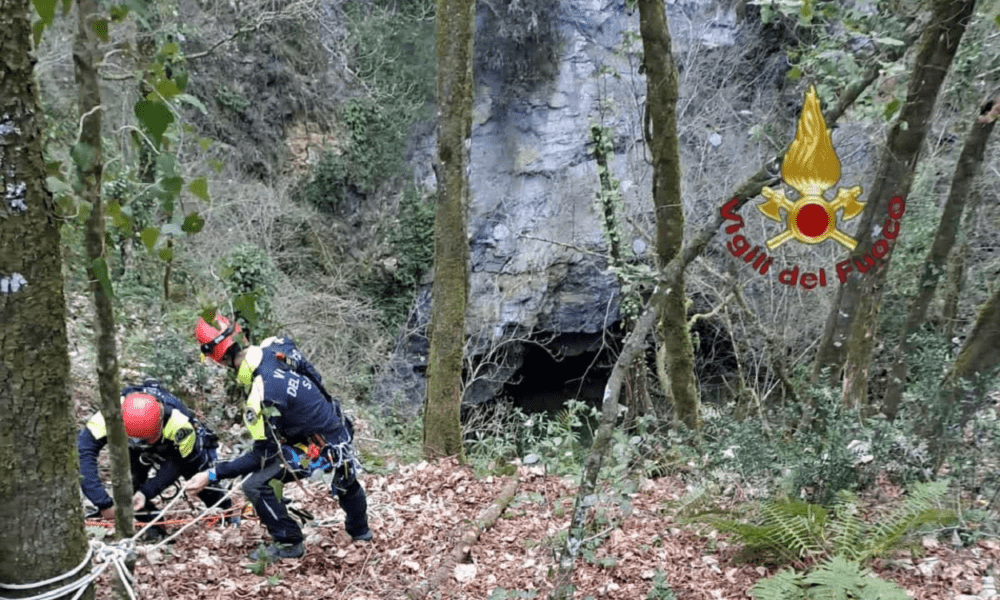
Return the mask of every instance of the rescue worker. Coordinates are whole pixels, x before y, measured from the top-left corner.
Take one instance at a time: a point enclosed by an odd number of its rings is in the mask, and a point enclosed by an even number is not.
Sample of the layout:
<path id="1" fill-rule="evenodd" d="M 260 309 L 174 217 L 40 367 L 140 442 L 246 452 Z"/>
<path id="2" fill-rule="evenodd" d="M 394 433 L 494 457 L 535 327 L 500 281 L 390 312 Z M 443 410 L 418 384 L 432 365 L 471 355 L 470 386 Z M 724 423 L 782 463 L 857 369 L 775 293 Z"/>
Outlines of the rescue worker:
<path id="1" fill-rule="evenodd" d="M 212 431 L 200 423 L 182 402 L 163 388 L 156 380 L 148 379 L 141 385 L 127 387 L 121 392 L 122 414 L 126 433 L 129 437 L 129 451 L 134 492 L 132 503 L 138 522 L 153 521 L 157 508 L 152 500 L 181 477 L 188 478 L 211 467 L 217 459 L 218 439 Z M 78 452 L 80 459 L 81 485 L 84 495 L 100 512 L 102 518 L 113 519 L 115 514 L 114 502 L 105 489 L 98 470 L 98 455 L 107 442 L 105 421 L 101 412 L 96 412 L 78 434 Z M 231 508 L 232 503 L 219 488 L 205 488 L 198 495 L 207 507 Z M 165 533 L 162 528 L 157 528 L 153 536 Z M 231 517 L 227 522 L 238 523 L 239 517 Z M 150 471 L 155 467 L 155 474 L 150 478 Z"/>
<path id="2" fill-rule="evenodd" d="M 286 558 L 299 558 L 305 553 L 302 531 L 270 484 L 273 479 L 285 483 L 305 478 L 317 468 L 335 471 L 330 488 L 346 515 L 345 528 L 354 541 L 368 541 L 373 538 L 367 522 L 367 503 L 365 493 L 356 476 L 360 466 L 352 450 L 353 426 L 343 414 L 339 402 L 324 389 L 320 375 L 289 338 L 273 337 L 263 340 L 259 346 L 242 347 L 235 338 L 242 328 L 217 315 L 218 329 L 199 318 L 195 331 L 203 354 L 237 372 L 237 378 L 249 391 L 244 408 L 244 420 L 254 440 L 252 450 L 232 460 L 218 463 L 211 469 L 192 478 L 186 486 L 188 493 L 195 493 L 211 482 L 250 474 L 241 488 L 274 540 L 272 544 L 251 554 L 250 560 L 271 562 Z"/>

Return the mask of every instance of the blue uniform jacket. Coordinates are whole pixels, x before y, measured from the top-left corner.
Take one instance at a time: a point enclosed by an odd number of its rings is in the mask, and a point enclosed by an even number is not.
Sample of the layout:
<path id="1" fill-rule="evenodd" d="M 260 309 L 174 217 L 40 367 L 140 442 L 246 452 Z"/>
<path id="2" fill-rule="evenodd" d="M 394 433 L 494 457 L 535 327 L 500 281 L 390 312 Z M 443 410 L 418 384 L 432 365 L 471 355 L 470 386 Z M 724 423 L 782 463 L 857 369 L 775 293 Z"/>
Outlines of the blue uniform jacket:
<path id="1" fill-rule="evenodd" d="M 308 443 L 312 434 L 320 434 L 330 445 L 350 441 L 339 404 L 335 399 L 327 397 L 320 389 L 321 379 L 317 371 L 300 353 L 292 340 L 285 338 L 268 338 L 258 346 L 249 347 L 238 378 L 250 388 L 244 409 L 244 420 L 255 442 L 251 451 L 230 461 L 218 463 L 216 473 L 219 478 L 234 477 L 250 473 L 261 468 L 265 461 L 276 456 L 282 444 Z"/>
<path id="2" fill-rule="evenodd" d="M 127 387 L 122 390 L 122 398 L 133 392 L 149 393 L 158 399 L 164 404 L 164 434 L 155 445 L 141 445 L 130 443 L 130 453 L 139 453 L 153 463 L 159 465 L 156 474 L 137 489 L 149 499 L 154 498 L 181 476 L 182 472 L 196 472 L 208 467 L 207 448 L 203 447 L 201 430 L 193 414 L 180 400 L 151 381 L 147 381 L 144 385 Z M 107 443 L 105 425 L 102 414 L 98 412 L 90 418 L 78 436 L 78 452 L 80 460 L 81 488 L 88 500 L 101 510 L 113 506 L 113 500 L 106 492 L 98 470 L 98 455 Z"/>

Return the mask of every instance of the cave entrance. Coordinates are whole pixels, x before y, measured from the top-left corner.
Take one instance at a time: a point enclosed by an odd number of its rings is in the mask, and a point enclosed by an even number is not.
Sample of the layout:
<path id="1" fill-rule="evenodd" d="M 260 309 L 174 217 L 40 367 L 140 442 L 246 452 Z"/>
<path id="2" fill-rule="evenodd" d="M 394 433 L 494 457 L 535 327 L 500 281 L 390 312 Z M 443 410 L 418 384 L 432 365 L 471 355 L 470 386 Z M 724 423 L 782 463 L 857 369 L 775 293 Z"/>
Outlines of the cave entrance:
<path id="1" fill-rule="evenodd" d="M 612 351 L 607 345 L 613 338 L 600 334 L 550 334 L 535 335 L 536 344 L 524 344 L 521 364 L 503 388 L 503 396 L 509 399 L 513 405 L 526 413 L 555 413 L 562 409 L 567 399 L 575 399 L 600 408 L 605 386 L 614 363 Z"/>

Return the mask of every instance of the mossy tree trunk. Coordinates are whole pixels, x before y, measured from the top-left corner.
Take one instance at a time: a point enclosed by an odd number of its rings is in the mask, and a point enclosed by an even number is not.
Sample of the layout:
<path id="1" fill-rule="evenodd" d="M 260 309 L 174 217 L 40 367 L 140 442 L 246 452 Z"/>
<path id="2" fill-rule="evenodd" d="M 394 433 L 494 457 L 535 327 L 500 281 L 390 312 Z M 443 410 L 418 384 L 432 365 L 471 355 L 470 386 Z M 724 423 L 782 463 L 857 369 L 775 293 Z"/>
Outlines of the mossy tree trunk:
<path id="1" fill-rule="evenodd" d="M 0 423 L 0 583 L 27 584 L 65 574 L 82 562 L 88 547 L 83 524 L 73 406 L 69 393 L 69 361 L 59 220 L 52 194 L 46 189 L 38 92 L 33 76 L 35 61 L 31 51 L 31 6 L 28 0 L 0 0 L 0 187 L 5 193 L 0 205 Z M 52 588 L 41 588 L 30 592 L 35 595 Z"/>
<path id="2" fill-rule="evenodd" d="M 978 409 L 988 403 L 989 399 L 982 387 L 974 385 L 981 379 L 989 377 L 1000 364 L 1000 354 L 997 350 L 997 342 L 1000 338 L 1000 289 L 998 289 L 980 310 L 972 331 L 964 343 L 954 364 L 942 381 L 938 399 L 940 412 L 944 417 L 922 419 L 922 433 L 929 445 L 929 451 L 937 466 L 941 464 L 946 453 L 947 443 L 944 429 L 950 421 L 947 415 L 958 414 L 960 431 Z"/>
<path id="3" fill-rule="evenodd" d="M 672 53 L 672 45 L 663 2 L 656 0 L 638 0 L 647 86 L 645 138 L 651 149 L 653 164 L 652 192 L 656 219 L 658 265 L 662 268 L 677 256 L 683 246 L 684 216 L 681 195 L 681 173 L 676 118 L 676 105 L 678 94 L 677 72 Z M 684 270 L 678 268 L 675 279 L 665 282 L 667 288 L 661 304 L 657 308 L 659 314 L 658 329 L 664 362 L 663 369 L 669 380 L 670 390 L 663 390 L 673 399 L 675 420 L 694 430 L 700 427 L 700 405 L 694 367 L 694 353 L 688 325 Z"/>
<path id="4" fill-rule="evenodd" d="M 73 52 L 76 81 L 78 85 L 78 107 L 81 117 L 80 135 L 77 144 L 75 164 L 81 191 L 81 199 L 91 205 L 91 212 L 85 225 L 85 244 L 88 258 L 87 273 L 94 300 L 98 387 L 101 399 L 101 412 L 106 420 L 116 513 L 116 531 L 121 538 L 133 535 L 132 490 L 128 443 L 121 414 L 119 373 L 112 298 L 112 289 L 105 245 L 106 234 L 101 189 L 103 167 L 101 123 L 102 108 L 97 71 L 97 42 L 93 22 L 99 15 L 98 0 L 77 0 L 78 28 L 75 38 Z"/>
<path id="5" fill-rule="evenodd" d="M 935 0 L 931 20 L 922 33 L 920 48 L 910 74 L 906 100 L 890 131 L 855 236 L 858 245 L 849 258 L 862 264 L 885 227 L 890 201 L 897 196 L 906 197 L 910 191 L 916 167 L 938 94 L 975 6 L 975 0 Z M 881 302 L 881 290 L 884 284 L 896 239 L 885 237 L 887 252 L 864 274 L 856 267 L 849 273 L 847 281 L 839 287 L 818 348 L 814 368 L 815 376 L 825 367 L 844 368 L 844 401 L 849 405 L 864 404 L 867 394 L 868 367 L 870 363 Z"/>
<path id="6" fill-rule="evenodd" d="M 957 238 L 965 206 L 982 166 L 989 137 L 995 122 L 980 122 L 974 119 L 962 148 L 955 170 L 950 189 L 932 245 L 924 261 L 924 266 L 918 285 L 916 295 L 911 301 L 890 374 L 889 382 L 882 406 L 883 413 L 891 420 L 896 416 L 908 375 L 907 353 L 910 349 L 909 337 L 918 332 L 921 326 L 925 322 L 928 310 Z"/>
<path id="7" fill-rule="evenodd" d="M 471 133 L 473 89 L 472 62 L 473 58 L 475 0 L 437 0 L 435 25 L 437 66 L 437 139 L 438 151 L 435 171 L 438 188 L 438 203 L 435 216 L 433 277 L 427 391 L 424 419 L 423 452 L 427 458 L 455 455 L 464 460 L 460 422 L 462 365 L 465 340 L 465 315 L 468 293 L 469 246 L 466 229 L 469 188 L 468 174 Z"/>

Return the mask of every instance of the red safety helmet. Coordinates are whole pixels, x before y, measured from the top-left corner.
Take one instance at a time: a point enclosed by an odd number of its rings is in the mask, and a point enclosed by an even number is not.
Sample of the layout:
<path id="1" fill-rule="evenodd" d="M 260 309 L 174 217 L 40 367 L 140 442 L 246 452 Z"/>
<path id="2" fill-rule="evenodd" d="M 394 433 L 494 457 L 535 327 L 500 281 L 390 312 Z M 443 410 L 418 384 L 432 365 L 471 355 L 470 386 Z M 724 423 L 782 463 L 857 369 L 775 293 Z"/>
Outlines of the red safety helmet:
<path id="1" fill-rule="evenodd" d="M 215 328 L 200 317 L 197 322 L 195 331 L 196 337 L 201 346 L 202 355 L 210 356 L 216 362 L 221 364 L 226 353 L 236 342 L 234 338 L 237 333 L 241 332 L 242 327 L 217 314 L 214 320 L 222 329 Z"/>
<path id="2" fill-rule="evenodd" d="M 156 441 L 162 433 L 162 422 L 163 408 L 159 401 L 149 394 L 136 392 L 126 396 L 121 406 L 125 430 L 129 437 L 140 439 L 150 442 Z"/>

